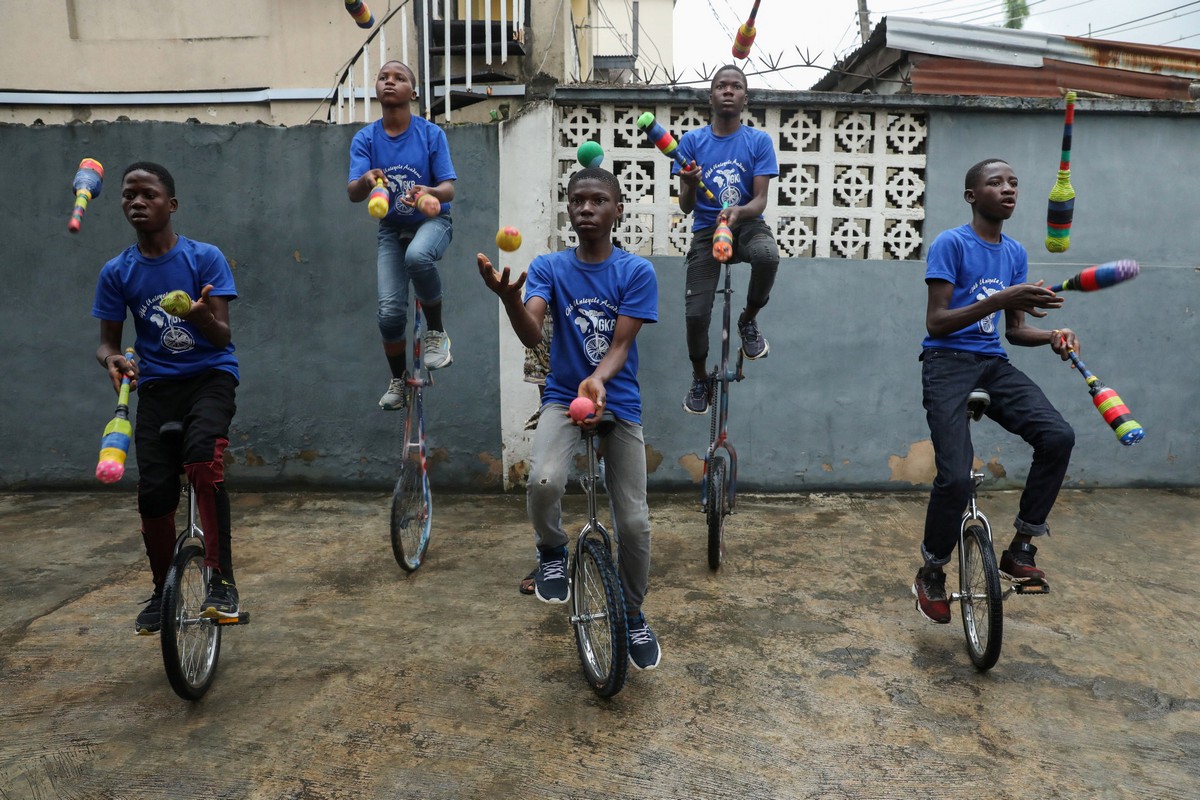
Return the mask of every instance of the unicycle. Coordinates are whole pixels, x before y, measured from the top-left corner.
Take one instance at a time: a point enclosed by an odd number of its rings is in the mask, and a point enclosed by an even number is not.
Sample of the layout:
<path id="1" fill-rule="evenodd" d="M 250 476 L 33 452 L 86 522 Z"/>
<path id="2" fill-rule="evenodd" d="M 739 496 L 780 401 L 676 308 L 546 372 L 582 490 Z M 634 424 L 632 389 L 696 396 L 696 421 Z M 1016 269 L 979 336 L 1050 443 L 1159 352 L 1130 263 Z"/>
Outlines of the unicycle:
<path id="1" fill-rule="evenodd" d="M 706 518 L 707 532 L 707 556 L 710 569 L 715 570 L 721 566 L 725 553 L 725 519 L 733 510 L 736 500 L 737 455 L 727 436 L 729 383 L 743 380 L 744 355 L 739 346 L 735 364 L 730 365 L 731 281 L 731 265 L 727 260 L 724 264 L 724 300 L 721 351 L 721 362 L 713 368 L 709 378 L 712 395 L 710 405 L 710 435 L 705 457 L 701 493 L 701 505 Z"/>
<path id="2" fill-rule="evenodd" d="M 434 384 L 430 373 L 423 368 L 421 357 L 421 307 L 418 300 L 415 304 L 413 342 L 413 369 L 406 377 L 406 401 L 400 466 L 392 497 L 390 521 L 390 532 L 393 554 L 400 567 L 411 574 L 421 566 L 430 540 L 432 517 L 432 501 L 427 468 L 425 434 L 423 412 L 423 388 Z"/>
<path id="3" fill-rule="evenodd" d="M 579 479 L 587 499 L 588 518 L 577 537 L 570 568 L 571 598 L 570 621 L 574 630 L 581 666 L 589 684 L 600 697 L 613 697 L 623 688 L 628 668 L 628 629 L 622 585 L 612 557 L 612 543 L 608 532 L 597 518 L 597 488 L 598 474 L 595 439 L 610 432 L 616 421 L 606 412 L 598 426 L 580 432 L 586 443 L 587 473 Z"/>
<path id="4" fill-rule="evenodd" d="M 990 524 L 977 504 L 977 490 L 984 477 L 984 472 L 971 470 L 972 490 L 960 524 L 959 557 L 959 592 L 950 594 L 951 601 L 958 600 L 961 605 L 961 615 L 969 657 L 978 670 L 985 671 L 993 667 L 999 658 L 1003 635 L 1003 609 L 999 570 L 992 545 Z M 967 398 L 967 414 L 974 422 L 980 419 L 990 403 L 990 395 L 983 389 L 974 389 Z"/>
<path id="5" fill-rule="evenodd" d="M 174 558 L 163 585 L 160 640 L 164 666 L 171 687 L 180 698 L 195 702 L 203 697 L 215 679 L 221 646 L 222 628 L 228 625 L 247 624 L 250 620 L 249 612 L 241 611 L 236 618 L 214 619 L 201 617 L 201 608 L 205 599 L 212 570 L 204 565 L 205 554 L 204 535 L 200 525 L 195 494 L 184 472 L 182 491 L 188 507 L 186 525 L 176 539 Z M 163 438 L 181 437 L 184 429 L 181 422 L 167 422 L 159 432 Z"/>

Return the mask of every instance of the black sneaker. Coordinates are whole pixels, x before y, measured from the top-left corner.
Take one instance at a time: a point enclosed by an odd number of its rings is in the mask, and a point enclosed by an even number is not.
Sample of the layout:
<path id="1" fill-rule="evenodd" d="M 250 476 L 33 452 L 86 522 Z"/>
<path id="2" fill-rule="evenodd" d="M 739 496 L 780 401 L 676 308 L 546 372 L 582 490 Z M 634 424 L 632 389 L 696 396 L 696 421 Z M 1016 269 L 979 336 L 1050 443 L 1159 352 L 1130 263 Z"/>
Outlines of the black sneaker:
<path id="1" fill-rule="evenodd" d="M 155 591 L 152 596 L 143 602 L 145 606 L 138 614 L 135 623 L 135 630 L 138 635 L 148 635 L 159 632 L 161 628 L 161 615 L 162 595 L 160 591 Z"/>
<path id="2" fill-rule="evenodd" d="M 639 613 L 636 617 L 628 617 L 629 651 L 630 661 L 637 670 L 651 670 L 656 668 L 661 660 L 661 649 L 656 637 L 646 621 L 643 614 Z"/>
<path id="3" fill-rule="evenodd" d="M 235 585 L 219 576 L 214 576 L 210 581 L 207 595 L 202 605 L 200 617 L 210 619 L 237 618 L 239 611 L 239 594 Z"/>
<path id="4" fill-rule="evenodd" d="M 710 395 L 708 378 L 694 378 L 691 386 L 683 402 L 683 407 L 686 412 L 698 415 L 706 414 L 709 410 Z"/>
<path id="5" fill-rule="evenodd" d="M 917 574 L 912 587 L 912 592 L 916 598 L 916 606 L 922 615 L 935 623 L 946 624 L 951 621 L 951 609 L 945 589 L 946 574 L 939 568 L 922 567 Z"/>
<path id="6" fill-rule="evenodd" d="M 769 344 L 758 329 L 756 320 L 748 320 L 744 322 L 738 321 L 738 330 L 741 343 L 741 350 L 746 359 L 753 360 L 765 357 L 769 354 Z"/>
<path id="7" fill-rule="evenodd" d="M 555 548 L 538 548 L 539 567 L 535 579 L 535 593 L 538 599 L 548 603 L 566 603 L 570 596 L 570 588 L 567 570 L 568 561 L 566 545 Z"/>

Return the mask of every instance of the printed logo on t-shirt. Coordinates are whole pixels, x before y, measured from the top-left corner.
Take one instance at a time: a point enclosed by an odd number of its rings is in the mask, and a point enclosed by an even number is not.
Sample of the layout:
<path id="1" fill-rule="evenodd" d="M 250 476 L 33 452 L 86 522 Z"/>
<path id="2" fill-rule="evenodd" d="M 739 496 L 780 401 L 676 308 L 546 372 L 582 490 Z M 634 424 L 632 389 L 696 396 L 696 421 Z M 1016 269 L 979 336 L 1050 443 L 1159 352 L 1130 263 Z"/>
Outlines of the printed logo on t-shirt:
<path id="1" fill-rule="evenodd" d="M 981 301 L 1005 288 L 1002 282 L 995 278 L 984 278 L 973 286 L 971 290 L 976 302 Z M 995 312 L 978 321 L 977 325 L 982 333 L 990 335 L 996 333 L 996 319 L 999 312 Z"/>
<path id="2" fill-rule="evenodd" d="M 718 188 L 717 199 L 724 206 L 735 206 L 740 204 L 742 194 L 741 187 L 741 176 L 746 169 L 737 160 L 728 160 L 714 166 L 710 171 Z"/>
<path id="3" fill-rule="evenodd" d="M 160 330 L 160 337 L 163 347 L 172 352 L 182 352 L 194 349 L 196 343 L 190 332 L 180 324 L 181 319 L 166 312 L 159 305 L 168 293 L 162 293 L 140 305 L 136 312 L 138 316 L 151 322 Z"/>
<path id="4" fill-rule="evenodd" d="M 405 165 L 398 166 L 390 168 L 391 172 L 387 173 L 387 186 L 390 196 L 396 200 L 391 204 L 394 212 L 402 216 L 411 216 L 417 209 L 398 200 L 405 196 L 412 187 L 418 185 L 419 173 L 412 167 Z"/>
<path id="5" fill-rule="evenodd" d="M 585 356 L 592 365 L 597 365 L 603 358 L 609 348 L 618 310 L 612 302 L 602 298 L 590 297 L 575 300 L 565 308 L 567 316 L 579 331 L 583 339 Z"/>

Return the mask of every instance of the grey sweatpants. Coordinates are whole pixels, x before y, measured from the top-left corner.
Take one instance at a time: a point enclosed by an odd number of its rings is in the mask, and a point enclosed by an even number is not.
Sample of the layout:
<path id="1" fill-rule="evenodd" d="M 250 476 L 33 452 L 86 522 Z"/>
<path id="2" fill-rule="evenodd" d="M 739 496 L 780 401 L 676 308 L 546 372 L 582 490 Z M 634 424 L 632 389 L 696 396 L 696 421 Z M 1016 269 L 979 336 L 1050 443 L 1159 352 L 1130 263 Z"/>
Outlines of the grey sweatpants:
<path id="1" fill-rule="evenodd" d="M 645 448 L 641 426 L 618 419 L 614 428 L 603 440 L 606 485 L 618 551 L 618 566 L 628 616 L 639 613 L 647 589 L 651 548 Z M 570 539 L 562 524 L 561 504 L 573 455 L 581 443 L 580 429 L 571 423 L 565 405 L 550 403 L 543 407 L 534 436 L 527 496 L 528 515 L 535 531 L 535 544 L 539 547 L 558 547 L 567 545 Z"/>

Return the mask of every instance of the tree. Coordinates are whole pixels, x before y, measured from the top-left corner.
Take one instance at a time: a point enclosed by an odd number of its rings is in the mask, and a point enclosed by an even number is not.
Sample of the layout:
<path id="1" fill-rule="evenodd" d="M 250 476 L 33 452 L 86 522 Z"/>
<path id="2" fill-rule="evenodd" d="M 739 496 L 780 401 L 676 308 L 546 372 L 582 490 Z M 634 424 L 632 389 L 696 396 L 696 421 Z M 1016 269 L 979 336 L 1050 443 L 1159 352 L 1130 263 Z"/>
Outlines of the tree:
<path id="1" fill-rule="evenodd" d="M 1012 29 L 1021 29 L 1026 19 L 1029 15 L 1028 5 L 1025 0 L 1004 0 L 1005 12 L 1005 20 L 1004 27 Z"/>

